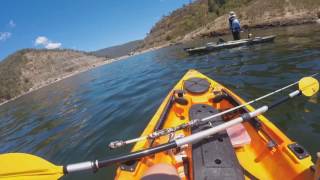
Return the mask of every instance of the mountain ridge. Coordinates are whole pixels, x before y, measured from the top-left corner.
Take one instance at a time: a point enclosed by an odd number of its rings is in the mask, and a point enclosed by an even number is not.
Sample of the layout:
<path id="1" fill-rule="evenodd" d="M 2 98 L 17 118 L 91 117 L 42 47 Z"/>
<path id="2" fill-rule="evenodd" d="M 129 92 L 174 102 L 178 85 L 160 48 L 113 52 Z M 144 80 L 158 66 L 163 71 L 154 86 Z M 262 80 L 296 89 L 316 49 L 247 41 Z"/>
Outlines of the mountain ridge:
<path id="1" fill-rule="evenodd" d="M 2 61 L 0 63 L 0 104 L 21 95 L 50 84 L 70 76 L 95 67 L 108 62 L 106 58 L 96 56 L 89 53 L 79 51 L 63 49 L 52 50 L 38 49 L 25 49 L 17 51 L 16 53 L 10 55 Z"/>
<path id="2" fill-rule="evenodd" d="M 105 48 L 90 52 L 97 56 L 111 58 L 116 58 L 127 55 L 131 55 L 136 51 L 143 41 L 141 40 L 134 40 L 136 41 L 132 41 L 122 44 Z"/>

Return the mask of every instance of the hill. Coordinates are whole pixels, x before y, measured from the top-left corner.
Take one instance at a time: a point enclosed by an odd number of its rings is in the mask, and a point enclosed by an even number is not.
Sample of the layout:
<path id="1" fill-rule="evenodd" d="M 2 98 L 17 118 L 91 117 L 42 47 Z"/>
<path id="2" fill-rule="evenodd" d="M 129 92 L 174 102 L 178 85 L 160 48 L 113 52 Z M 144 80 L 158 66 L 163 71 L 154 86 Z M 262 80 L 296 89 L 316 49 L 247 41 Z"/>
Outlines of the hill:
<path id="1" fill-rule="evenodd" d="M 49 84 L 71 75 L 88 69 L 100 64 L 105 63 L 106 58 L 97 57 L 91 54 L 78 51 L 68 50 L 47 50 L 25 49 L 17 52 L 7 57 L 7 58 L 0 62 L 0 103 L 11 99 L 18 96 Z"/>
<path id="2" fill-rule="evenodd" d="M 140 48 L 145 49 L 171 43 L 182 42 L 197 38 L 214 36 L 228 33 L 228 25 L 227 20 L 229 11 L 235 11 L 240 19 L 242 25 L 246 25 L 250 28 L 257 28 L 273 26 L 280 26 L 300 24 L 314 22 L 320 10 L 320 0 L 267 0 L 198 0 L 172 12 L 167 16 L 165 16 L 158 22 L 154 26 L 150 31 Z"/>
<path id="3" fill-rule="evenodd" d="M 91 52 L 97 56 L 111 58 L 115 58 L 127 55 L 131 53 L 132 52 L 136 51 L 137 48 L 141 45 L 142 41 L 143 40 L 135 40 L 137 41 L 132 41 L 124 44 L 115 46 L 102 49 L 93 52 Z"/>

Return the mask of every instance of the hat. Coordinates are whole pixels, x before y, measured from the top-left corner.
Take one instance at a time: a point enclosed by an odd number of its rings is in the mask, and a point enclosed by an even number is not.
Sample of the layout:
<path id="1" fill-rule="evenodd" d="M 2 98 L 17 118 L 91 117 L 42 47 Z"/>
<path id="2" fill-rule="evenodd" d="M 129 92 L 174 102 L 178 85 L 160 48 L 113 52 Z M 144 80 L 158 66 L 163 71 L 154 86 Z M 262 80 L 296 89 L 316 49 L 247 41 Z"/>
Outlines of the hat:
<path id="1" fill-rule="evenodd" d="M 229 17 L 236 17 L 236 15 L 234 11 L 230 11 L 229 13 Z"/>

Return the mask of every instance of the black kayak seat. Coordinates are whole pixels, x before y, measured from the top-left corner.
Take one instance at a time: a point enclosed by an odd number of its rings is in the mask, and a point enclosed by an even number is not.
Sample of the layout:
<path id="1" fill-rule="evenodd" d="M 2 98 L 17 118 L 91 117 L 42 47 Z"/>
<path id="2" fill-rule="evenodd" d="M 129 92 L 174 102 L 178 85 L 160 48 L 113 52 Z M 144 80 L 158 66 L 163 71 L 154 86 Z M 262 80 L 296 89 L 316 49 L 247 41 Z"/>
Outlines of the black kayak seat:
<path id="1" fill-rule="evenodd" d="M 244 173 L 242 168 L 239 163 L 230 140 L 226 131 L 221 132 L 196 143 L 192 145 L 193 175 L 195 180 L 244 180 Z M 204 104 L 196 104 L 191 107 L 189 111 L 189 119 L 198 119 L 210 116 L 219 112 L 219 111 L 211 106 Z M 195 133 L 211 127 L 208 123 L 206 123 L 192 128 L 192 133 Z M 211 120 L 211 125 L 215 126 L 224 122 L 221 117 L 217 117 Z"/>

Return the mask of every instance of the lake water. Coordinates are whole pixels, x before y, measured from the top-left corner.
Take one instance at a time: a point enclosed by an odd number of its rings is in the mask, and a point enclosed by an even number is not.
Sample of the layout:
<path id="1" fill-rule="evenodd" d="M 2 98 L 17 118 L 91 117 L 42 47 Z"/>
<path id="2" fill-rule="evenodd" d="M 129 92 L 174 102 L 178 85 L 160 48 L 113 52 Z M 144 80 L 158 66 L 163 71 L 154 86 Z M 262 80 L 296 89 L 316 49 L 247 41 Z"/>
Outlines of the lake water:
<path id="1" fill-rule="evenodd" d="M 104 159 L 122 153 L 128 152 L 130 147 L 111 151 L 106 148 L 111 140 L 137 137 L 143 130 L 163 99 L 179 79 L 190 69 L 195 69 L 223 84 L 248 101 L 298 80 L 304 76 L 313 74 L 320 71 L 320 25 L 316 24 L 252 31 L 257 36 L 276 34 L 275 42 L 248 47 L 235 48 L 198 56 L 189 56 L 182 51 L 182 47 L 200 45 L 213 39 L 202 40 L 185 45 L 174 46 L 136 56 L 97 68 L 64 80 L 50 86 L 41 89 L 0 107 L 0 153 L 13 152 L 25 152 L 40 156 L 56 164 L 65 164 L 97 159 Z M 319 95 L 310 98 L 299 97 L 282 105 L 266 114 L 266 116 L 291 138 L 307 148 L 314 158 L 315 153 L 320 150 L 320 110 Z M 96 174 L 88 172 L 69 175 L 63 179 L 107 179 L 111 179 L 115 173 L 115 166 L 99 170 Z M 277 95 L 252 105 L 258 107 L 279 98 L 281 94 Z"/>

